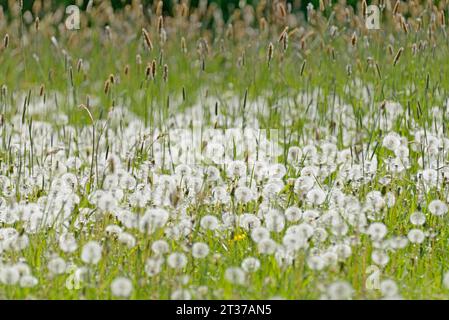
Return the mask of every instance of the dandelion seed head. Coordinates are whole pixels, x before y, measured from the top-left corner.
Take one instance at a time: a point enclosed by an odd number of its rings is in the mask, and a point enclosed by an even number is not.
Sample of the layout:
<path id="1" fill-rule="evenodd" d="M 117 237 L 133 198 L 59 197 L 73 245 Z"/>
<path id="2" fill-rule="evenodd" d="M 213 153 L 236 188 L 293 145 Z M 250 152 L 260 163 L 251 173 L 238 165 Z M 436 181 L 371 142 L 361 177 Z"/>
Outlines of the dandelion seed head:
<path id="1" fill-rule="evenodd" d="M 413 225 L 417 226 L 421 226 L 422 225 L 426 222 L 426 218 L 424 214 L 421 212 L 418 211 L 413 213 L 410 216 L 410 221 Z"/>
<path id="2" fill-rule="evenodd" d="M 89 241 L 83 246 L 81 254 L 81 258 L 83 262 L 90 264 L 96 264 L 100 261 L 102 254 L 102 248 L 98 242 L 94 241 Z"/>
<path id="3" fill-rule="evenodd" d="M 111 291 L 114 296 L 118 297 L 127 298 L 131 295 L 133 288 L 132 282 L 127 278 L 123 277 L 117 277 L 112 281 L 111 286 Z"/>
<path id="4" fill-rule="evenodd" d="M 241 268 L 237 267 L 232 267 L 225 270 L 225 279 L 233 284 L 242 285 L 245 283 L 245 279 L 246 277 L 245 273 Z"/>
<path id="5" fill-rule="evenodd" d="M 251 257 L 246 257 L 242 262 L 241 266 L 244 271 L 248 273 L 255 272 L 259 269 L 261 264 L 259 260 L 257 258 Z"/>
<path id="6" fill-rule="evenodd" d="M 194 243 L 192 247 L 192 256 L 197 259 L 205 258 L 209 253 L 209 247 L 207 244 L 200 242 L 196 242 L 198 243 Z"/>
<path id="7" fill-rule="evenodd" d="M 175 253 L 170 254 L 167 259 L 167 262 L 170 267 L 174 269 L 180 269 L 184 268 L 187 264 L 187 258 L 184 254 L 177 252 L 173 252 Z"/>
<path id="8" fill-rule="evenodd" d="M 441 216 L 447 213 L 448 209 L 448 208 L 447 204 L 440 200 L 434 200 L 429 203 L 428 208 L 431 214 L 435 215 L 436 216 Z"/>
<path id="9" fill-rule="evenodd" d="M 353 289 L 352 289 L 351 285 L 346 282 L 342 281 L 337 281 L 328 286 L 327 293 L 331 300 L 347 300 L 351 298 L 353 293 Z"/>
<path id="10" fill-rule="evenodd" d="M 418 229 L 413 229 L 408 232 L 407 237 L 411 243 L 418 244 L 420 244 L 425 240 L 425 236 L 424 232 Z"/>

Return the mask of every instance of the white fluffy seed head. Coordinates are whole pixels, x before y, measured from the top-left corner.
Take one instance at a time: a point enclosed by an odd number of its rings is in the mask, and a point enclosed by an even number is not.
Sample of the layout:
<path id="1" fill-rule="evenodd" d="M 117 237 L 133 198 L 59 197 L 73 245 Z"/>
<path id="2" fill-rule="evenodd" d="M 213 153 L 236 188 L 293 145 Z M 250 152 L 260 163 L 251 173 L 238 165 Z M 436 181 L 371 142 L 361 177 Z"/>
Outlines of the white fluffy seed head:
<path id="1" fill-rule="evenodd" d="M 81 254 L 81 258 L 83 262 L 90 264 L 96 264 L 100 261 L 102 253 L 102 248 L 98 242 L 94 241 L 90 241 L 83 246 Z"/>
<path id="2" fill-rule="evenodd" d="M 440 200 L 434 200 L 429 203 L 428 208 L 431 214 L 435 215 L 436 216 L 441 216 L 447 213 L 448 209 L 448 208 L 447 204 Z"/>
<path id="3" fill-rule="evenodd" d="M 299 208 L 295 206 L 291 206 L 285 210 L 285 218 L 290 222 L 295 222 L 299 221 L 302 217 L 302 212 Z"/>
<path id="4" fill-rule="evenodd" d="M 192 247 L 192 255 L 193 257 L 198 259 L 205 258 L 209 253 L 209 248 L 207 244 L 200 242 L 196 242 L 198 243 L 194 243 Z"/>
<path id="5" fill-rule="evenodd" d="M 182 253 L 175 252 L 175 253 L 170 254 L 167 259 L 168 266 L 174 269 L 180 269 L 184 268 L 187 264 L 187 257 Z"/>
<path id="6" fill-rule="evenodd" d="M 424 232 L 418 229 L 413 229 L 409 231 L 407 236 L 410 242 L 416 244 L 420 244 L 425 240 L 425 236 Z"/>
<path id="7" fill-rule="evenodd" d="M 237 267 L 232 267 L 225 270 L 225 279 L 234 284 L 243 285 L 245 282 L 245 273 L 241 268 Z"/>
<path id="8" fill-rule="evenodd" d="M 246 257 L 242 262 L 241 266 L 244 271 L 249 273 L 257 271 L 260 267 L 260 262 L 257 258 L 251 257 Z"/>
<path id="9" fill-rule="evenodd" d="M 328 295 L 331 300 L 347 300 L 351 298 L 352 297 L 353 289 L 350 284 L 344 281 L 337 281 L 329 285 L 327 292 Z"/>
<path id="10" fill-rule="evenodd" d="M 421 212 L 418 211 L 413 213 L 410 216 L 410 221 L 413 225 L 418 226 L 420 226 L 424 224 L 426 220 L 426 219 L 425 215 Z"/>
<path id="11" fill-rule="evenodd" d="M 127 298 L 131 295 L 133 288 L 132 282 L 128 278 L 122 277 L 118 277 L 113 280 L 111 284 L 111 291 L 114 296 L 122 298 Z"/>

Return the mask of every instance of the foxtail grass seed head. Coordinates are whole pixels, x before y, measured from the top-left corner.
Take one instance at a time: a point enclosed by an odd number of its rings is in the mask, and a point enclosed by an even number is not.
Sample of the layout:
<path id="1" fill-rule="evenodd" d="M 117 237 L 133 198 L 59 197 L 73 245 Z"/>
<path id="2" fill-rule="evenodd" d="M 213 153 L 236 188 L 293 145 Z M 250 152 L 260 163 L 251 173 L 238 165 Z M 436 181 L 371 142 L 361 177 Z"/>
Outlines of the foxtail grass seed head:
<path id="1" fill-rule="evenodd" d="M 145 76 L 147 80 L 151 77 L 151 70 L 152 68 L 151 63 L 148 63 L 145 69 Z"/>
<path id="2" fill-rule="evenodd" d="M 285 52 L 287 51 L 288 45 L 288 38 L 289 36 L 287 32 L 283 38 L 282 45 L 284 53 Z"/>
<path id="3" fill-rule="evenodd" d="M 392 13 L 394 17 L 397 14 L 399 10 L 400 0 L 397 0 L 393 8 Z"/>
<path id="4" fill-rule="evenodd" d="M 289 30 L 288 26 L 286 27 L 285 27 L 278 40 L 278 41 L 282 46 L 284 53 L 287 50 L 288 46 L 288 28 Z"/>
<path id="5" fill-rule="evenodd" d="M 36 17 L 35 22 L 35 31 L 38 32 L 39 30 L 40 22 L 39 17 Z"/>
<path id="6" fill-rule="evenodd" d="M 268 48 L 267 57 L 267 61 L 269 67 L 273 58 L 274 51 L 274 47 L 272 43 L 270 41 Z"/>
<path id="7" fill-rule="evenodd" d="M 156 77 L 156 69 L 157 67 L 156 60 L 153 59 L 151 65 L 151 75 L 152 79 L 155 79 Z"/>
<path id="8" fill-rule="evenodd" d="M 82 70 L 83 66 L 83 59 L 79 58 L 81 59 L 78 59 L 77 66 L 76 68 L 78 73 Z"/>
<path id="9" fill-rule="evenodd" d="M 163 31 L 164 27 L 164 20 L 162 16 L 160 16 L 158 17 L 157 30 L 157 31 L 160 36 Z"/>
<path id="10" fill-rule="evenodd" d="M 362 15 L 365 16 L 368 14 L 367 9 L 367 4 L 366 0 L 363 0 L 362 3 L 361 10 L 362 8 Z"/>
<path id="11" fill-rule="evenodd" d="M 287 16 L 287 12 L 285 7 L 283 3 L 279 2 L 278 5 L 279 14 L 281 18 L 285 18 Z"/>
<path id="12" fill-rule="evenodd" d="M 164 64 L 163 71 L 163 81 L 166 82 L 168 81 L 168 65 L 166 64 Z"/>
<path id="13" fill-rule="evenodd" d="M 400 19 L 401 27 L 405 34 L 408 34 L 408 27 L 404 17 L 401 15 Z"/>
<path id="14" fill-rule="evenodd" d="M 308 61 L 304 60 L 302 63 L 300 70 L 300 76 L 302 76 L 304 72 L 306 66 L 306 62 Z"/>
<path id="15" fill-rule="evenodd" d="M 354 32 L 351 37 L 351 44 L 354 48 L 357 44 L 357 36 L 356 32 Z"/>
<path id="16" fill-rule="evenodd" d="M 157 2 L 156 11 L 156 16 L 160 17 L 162 15 L 163 11 L 163 1 L 159 1 Z"/>
<path id="17" fill-rule="evenodd" d="M 150 37 L 148 31 L 144 28 L 142 28 L 142 32 L 144 40 L 146 47 L 149 51 L 152 51 L 153 49 L 153 45 Z"/>
<path id="18" fill-rule="evenodd" d="M 111 84 L 110 80 L 109 79 L 105 81 L 104 86 L 104 93 L 107 95 L 109 93 Z"/>
<path id="19" fill-rule="evenodd" d="M 5 34 L 3 44 L 4 49 L 7 49 L 9 45 L 9 34 Z"/>
<path id="20" fill-rule="evenodd" d="M 287 33 L 289 28 L 288 26 L 284 28 L 279 37 L 278 40 L 279 43 L 282 43 L 283 39 Z"/>
<path id="21" fill-rule="evenodd" d="M 403 49 L 405 48 L 401 47 L 396 54 L 393 61 L 393 65 L 395 66 L 399 60 L 403 51 L 405 50 Z"/>

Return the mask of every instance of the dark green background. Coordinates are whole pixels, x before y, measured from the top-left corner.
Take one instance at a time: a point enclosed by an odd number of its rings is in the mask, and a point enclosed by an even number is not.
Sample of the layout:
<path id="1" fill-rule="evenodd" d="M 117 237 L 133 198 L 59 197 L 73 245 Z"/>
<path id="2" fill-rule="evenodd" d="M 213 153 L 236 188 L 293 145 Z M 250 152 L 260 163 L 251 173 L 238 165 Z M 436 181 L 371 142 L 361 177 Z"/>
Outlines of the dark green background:
<path id="1" fill-rule="evenodd" d="M 228 17 L 229 13 L 237 6 L 238 6 L 239 0 L 209 0 L 209 3 L 214 2 L 220 5 L 223 11 L 225 19 Z M 317 9 L 319 0 L 305 1 L 301 1 L 289 0 L 287 1 L 293 4 L 293 9 L 296 11 L 300 10 L 304 11 L 308 3 L 312 2 Z M 53 0 L 52 2 L 55 7 L 62 5 L 67 6 L 76 2 L 72 0 Z M 131 3 L 131 0 L 110 0 L 115 8 L 119 8 L 128 3 Z M 170 0 L 164 0 L 164 8 L 165 14 L 171 14 L 171 8 L 174 1 Z M 24 0 L 24 5 L 26 11 L 31 8 L 34 1 L 32 0 Z M 7 10 L 7 0 L 0 0 L 0 4 Z M 190 2 L 191 6 L 197 6 L 199 1 L 200 0 L 191 0 Z M 246 0 L 246 3 L 251 4 L 257 4 L 259 0 Z M 357 0 L 347 0 L 347 3 L 354 5 L 357 3 Z M 143 0 L 144 3 L 149 4 L 154 3 L 154 0 Z M 86 3 L 89 1 L 83 1 Z M 298 2 L 300 4 L 298 7 Z"/>

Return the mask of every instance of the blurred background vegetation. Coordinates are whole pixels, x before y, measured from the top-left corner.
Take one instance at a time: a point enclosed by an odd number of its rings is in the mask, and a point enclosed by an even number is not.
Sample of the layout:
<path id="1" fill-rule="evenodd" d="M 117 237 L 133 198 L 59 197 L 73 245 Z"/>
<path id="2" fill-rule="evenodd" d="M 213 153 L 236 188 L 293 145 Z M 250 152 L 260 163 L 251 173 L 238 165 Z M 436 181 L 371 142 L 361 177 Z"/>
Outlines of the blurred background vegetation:
<path id="1" fill-rule="evenodd" d="M 236 7 L 247 4 L 258 5 L 256 4 L 262 0 L 208 0 L 208 3 L 217 3 L 222 9 L 225 20 L 229 17 L 229 13 L 233 11 Z M 285 2 L 290 3 L 293 11 L 305 11 L 308 3 L 312 3 L 316 9 L 319 4 L 319 0 L 306 1 L 302 0 L 288 0 Z M 82 3 L 81 8 L 84 9 L 89 1 L 87 0 L 42 0 L 51 2 L 53 7 L 57 7 L 62 5 L 65 6 Z M 132 0 L 94 0 L 94 4 L 103 1 L 110 1 L 114 8 L 118 9 L 132 2 Z M 169 15 L 172 13 L 173 4 L 178 2 L 181 0 L 164 0 L 164 14 Z M 3 6 L 5 12 L 7 13 L 8 9 L 8 3 L 20 0 L 0 0 L 0 5 Z M 35 0 L 23 0 L 24 6 L 24 10 L 30 10 Z M 188 0 L 190 6 L 197 7 L 201 0 Z M 342 0 L 345 2 L 354 6 L 357 4 L 357 0 Z M 150 5 L 158 0 L 142 0 L 143 4 Z M 268 3 L 272 2 L 274 0 L 264 0 Z M 341 0 L 333 0 L 332 2 L 343 1 Z M 369 3 L 372 1 L 366 1 Z"/>

